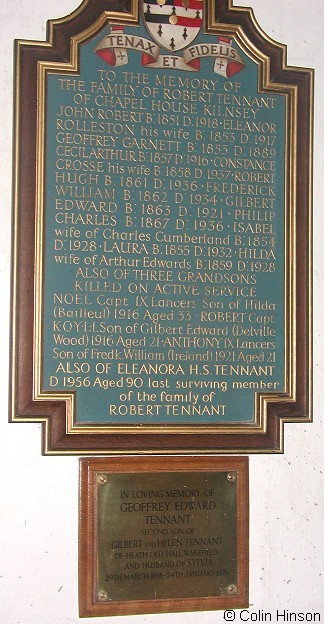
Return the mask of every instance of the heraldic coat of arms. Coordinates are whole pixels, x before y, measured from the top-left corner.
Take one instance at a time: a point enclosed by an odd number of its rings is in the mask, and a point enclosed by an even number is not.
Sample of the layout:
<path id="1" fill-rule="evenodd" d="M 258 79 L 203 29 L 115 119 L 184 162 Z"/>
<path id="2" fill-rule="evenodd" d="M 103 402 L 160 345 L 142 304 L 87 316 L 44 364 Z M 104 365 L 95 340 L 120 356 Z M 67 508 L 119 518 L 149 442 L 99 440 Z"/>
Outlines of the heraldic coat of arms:
<path id="1" fill-rule="evenodd" d="M 159 45 L 171 51 L 183 49 L 193 42 L 200 30 L 202 25 L 203 0 L 152 0 L 143 4 L 143 17 L 145 25 L 153 40 Z"/>
<path id="2" fill-rule="evenodd" d="M 200 59 L 204 57 L 215 57 L 214 72 L 227 78 L 231 77 L 244 69 L 245 65 L 237 49 L 233 47 L 231 37 L 222 35 L 216 36 L 214 43 L 197 44 L 192 45 L 202 29 L 203 21 L 203 0 L 149 0 L 149 2 L 142 2 L 141 7 L 142 20 L 147 31 L 151 35 L 151 40 L 124 32 L 125 26 L 116 24 L 110 25 L 110 33 L 97 45 L 96 54 L 109 64 L 116 67 L 128 64 L 128 55 L 127 50 L 135 50 L 142 53 L 142 65 L 148 68 L 165 68 L 196 72 L 200 70 Z M 161 47 L 169 52 L 169 57 L 161 53 Z M 182 57 L 173 54 L 180 50 L 184 51 Z"/>

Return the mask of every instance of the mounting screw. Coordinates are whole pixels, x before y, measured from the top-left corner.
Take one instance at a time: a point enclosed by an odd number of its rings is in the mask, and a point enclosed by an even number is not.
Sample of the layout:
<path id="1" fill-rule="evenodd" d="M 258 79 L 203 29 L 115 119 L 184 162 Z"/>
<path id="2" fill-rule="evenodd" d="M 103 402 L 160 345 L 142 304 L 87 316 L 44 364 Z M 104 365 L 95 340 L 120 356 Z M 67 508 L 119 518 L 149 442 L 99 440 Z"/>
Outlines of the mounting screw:
<path id="1" fill-rule="evenodd" d="M 232 584 L 227 587 L 227 590 L 229 594 L 236 594 L 237 592 L 237 586 Z"/>
<path id="2" fill-rule="evenodd" d="M 102 484 L 102 485 L 107 483 L 107 479 L 106 475 L 102 475 L 104 474 L 100 475 L 97 478 L 98 483 Z"/>
<path id="3" fill-rule="evenodd" d="M 98 594 L 98 598 L 100 601 L 104 601 L 107 600 L 108 596 L 106 592 L 102 590 Z"/>
<path id="4" fill-rule="evenodd" d="M 229 472 L 227 476 L 227 480 L 230 482 L 235 482 L 236 480 L 236 473 L 234 472 Z"/>

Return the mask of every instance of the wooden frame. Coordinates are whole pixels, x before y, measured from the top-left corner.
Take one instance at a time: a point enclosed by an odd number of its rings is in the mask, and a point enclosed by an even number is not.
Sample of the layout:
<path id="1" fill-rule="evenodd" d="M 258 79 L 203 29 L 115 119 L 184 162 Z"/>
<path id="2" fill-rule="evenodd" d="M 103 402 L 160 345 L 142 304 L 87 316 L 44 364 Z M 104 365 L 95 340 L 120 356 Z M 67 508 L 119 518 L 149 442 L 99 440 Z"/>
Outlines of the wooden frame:
<path id="1" fill-rule="evenodd" d="M 121 615 L 152 613 L 241 608 L 248 606 L 248 532 L 249 526 L 248 483 L 248 458 L 239 457 L 235 458 L 169 458 L 168 467 L 158 458 L 138 458 L 124 457 L 122 458 L 103 458 L 81 459 L 80 464 L 79 569 L 79 608 L 81 617 Z M 141 473 L 166 473 L 166 488 L 168 483 L 168 474 L 175 473 L 181 478 L 181 473 L 216 473 L 225 471 L 237 475 L 237 528 L 238 532 L 237 563 L 238 582 L 233 594 L 216 596 L 181 598 L 170 598 L 153 600 L 141 599 L 141 592 L 138 600 L 111 600 L 104 602 L 96 594 L 97 537 L 96 506 L 96 496 L 97 478 L 103 473 L 108 474 L 125 473 L 141 476 Z"/>
<path id="2" fill-rule="evenodd" d="M 136 6 L 124 0 L 117 4 L 108 0 L 86 0 L 76 11 L 66 18 L 49 22 L 46 42 L 18 41 L 16 45 L 14 204 L 13 255 L 13 304 L 11 375 L 11 400 L 10 417 L 13 422 L 43 422 L 43 451 L 47 454 L 125 453 L 172 454 L 198 454 L 250 452 L 283 452 L 283 430 L 285 422 L 307 422 L 311 420 L 311 209 L 312 91 L 313 71 L 308 69 L 286 67 L 286 48 L 268 38 L 258 26 L 251 10 L 232 6 L 231 0 L 220 0 L 211 12 L 210 20 L 206 27 L 207 32 L 236 30 L 261 54 L 260 80 L 272 91 L 272 87 L 288 95 L 291 131 L 294 148 L 288 154 L 292 169 L 290 194 L 292 203 L 291 217 L 296 220 L 291 225 L 294 236 L 291 242 L 293 263 L 289 281 L 293 300 L 290 304 L 290 340 L 287 346 L 290 362 L 290 382 L 287 392 L 263 403 L 263 423 L 257 430 L 237 429 L 215 432 L 182 428 L 173 432 L 164 429 L 109 432 L 78 430 L 67 427 L 67 402 L 62 400 L 47 399 L 35 393 L 34 333 L 36 297 L 34 287 L 37 145 L 37 120 L 36 105 L 38 94 L 37 74 L 40 63 L 71 63 L 71 39 L 95 24 L 101 25 L 108 17 L 136 24 Z"/>

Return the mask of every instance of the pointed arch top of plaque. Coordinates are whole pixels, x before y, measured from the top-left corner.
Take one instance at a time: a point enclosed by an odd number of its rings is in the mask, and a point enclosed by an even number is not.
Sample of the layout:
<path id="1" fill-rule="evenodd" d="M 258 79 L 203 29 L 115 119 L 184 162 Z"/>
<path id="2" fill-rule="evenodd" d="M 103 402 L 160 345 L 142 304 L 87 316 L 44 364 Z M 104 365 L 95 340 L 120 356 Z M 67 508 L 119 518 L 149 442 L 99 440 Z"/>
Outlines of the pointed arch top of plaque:
<path id="1" fill-rule="evenodd" d="M 313 70 L 286 66 L 286 46 L 273 41 L 259 27 L 251 9 L 234 7 L 231 1 L 173 0 L 128 1 L 86 0 L 69 17 L 48 21 L 47 42 L 16 41 L 13 271 L 11 385 L 11 421 L 43 423 L 43 451 L 48 454 L 202 454 L 256 452 L 282 452 L 284 423 L 311 421 L 311 229 Z"/>

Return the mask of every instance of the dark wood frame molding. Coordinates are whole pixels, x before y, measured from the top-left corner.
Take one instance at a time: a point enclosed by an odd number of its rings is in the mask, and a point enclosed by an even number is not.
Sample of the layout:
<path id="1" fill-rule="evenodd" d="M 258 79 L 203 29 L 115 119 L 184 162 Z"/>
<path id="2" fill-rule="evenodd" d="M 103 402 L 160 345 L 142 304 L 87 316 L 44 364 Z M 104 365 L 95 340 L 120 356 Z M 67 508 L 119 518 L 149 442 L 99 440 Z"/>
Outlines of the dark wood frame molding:
<path id="1" fill-rule="evenodd" d="M 215 7 L 213 32 L 218 24 L 239 25 L 248 40 L 268 58 L 269 84 L 276 83 L 296 90 L 296 124 L 294 130 L 296 141 L 296 178 L 294 192 L 296 199 L 296 262 L 294 287 L 296 294 L 295 337 L 295 370 L 296 388 L 294 400 L 268 403 L 265 432 L 217 434 L 197 433 L 163 433 L 142 433 L 137 431 L 133 434 L 97 433 L 66 433 L 66 402 L 33 400 L 34 255 L 35 251 L 36 147 L 37 105 L 37 61 L 70 62 L 70 38 L 91 26 L 105 12 L 123 14 L 129 23 L 135 23 L 130 0 L 85 0 L 77 10 L 65 18 L 48 22 L 46 42 L 18 41 L 15 47 L 16 70 L 15 75 L 15 116 L 13 263 L 12 331 L 10 407 L 11 422 L 43 422 L 43 453 L 48 454 L 137 454 L 205 454 L 251 452 L 283 452 L 283 431 L 285 422 L 307 422 L 311 420 L 311 335 L 311 259 L 312 121 L 313 71 L 309 69 L 286 67 L 286 46 L 274 42 L 264 34 L 257 24 L 251 9 L 233 7 L 231 0 L 218 0 Z"/>
<path id="2" fill-rule="evenodd" d="M 131 615 L 149 613 L 204 611 L 219 609 L 231 609 L 248 607 L 249 601 L 249 507 L 248 458 L 244 457 L 194 458 L 171 458 L 162 465 L 160 457 L 121 457 L 119 458 L 85 458 L 80 460 L 79 534 L 79 605 L 80 617 L 123 615 Z M 162 472 L 166 473 L 166 483 L 168 483 L 168 473 L 194 472 L 228 472 L 237 471 L 237 558 L 238 590 L 234 595 L 193 598 L 171 598 L 152 600 L 131 600 L 102 602 L 95 598 L 95 571 L 97 561 L 95 488 L 97 473 L 147 473 Z"/>

